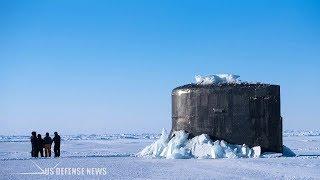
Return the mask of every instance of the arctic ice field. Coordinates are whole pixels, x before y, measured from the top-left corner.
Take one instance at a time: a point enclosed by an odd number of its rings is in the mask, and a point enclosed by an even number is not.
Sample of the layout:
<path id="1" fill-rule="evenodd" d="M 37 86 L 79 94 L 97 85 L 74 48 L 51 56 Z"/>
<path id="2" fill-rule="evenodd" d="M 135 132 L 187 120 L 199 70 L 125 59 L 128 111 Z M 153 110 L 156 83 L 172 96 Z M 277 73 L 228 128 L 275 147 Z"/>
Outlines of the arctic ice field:
<path id="1" fill-rule="evenodd" d="M 260 157 L 254 157 L 254 154 L 240 154 L 244 149 L 248 152 L 253 153 L 249 148 L 243 148 L 243 145 L 235 146 L 226 144 L 225 148 L 232 147 L 239 153 L 234 156 L 227 157 L 226 154 L 215 155 L 209 152 L 206 154 L 196 153 L 197 146 L 190 146 L 198 143 L 209 144 L 205 137 L 200 137 L 195 140 L 186 142 L 185 147 L 190 151 L 194 150 L 193 154 L 185 151 L 177 153 L 184 156 L 172 156 L 174 149 L 168 154 L 168 141 L 165 145 L 166 150 L 154 151 L 159 155 L 154 155 L 150 154 L 150 146 L 161 139 L 160 134 L 132 134 L 86 135 L 62 136 L 61 154 L 61 158 L 37 158 L 39 159 L 30 158 L 30 145 L 28 136 L 0 136 L 0 179 L 228 179 L 320 179 L 320 131 L 285 131 L 283 139 L 286 146 L 297 155 L 293 157 L 283 156 L 280 154 L 261 154 Z M 51 174 L 46 171 L 49 169 L 53 171 L 59 170 L 59 173 L 55 172 Z M 210 147 L 221 145 L 221 140 L 219 144 L 213 142 Z M 142 154 L 143 150 L 151 155 Z"/>

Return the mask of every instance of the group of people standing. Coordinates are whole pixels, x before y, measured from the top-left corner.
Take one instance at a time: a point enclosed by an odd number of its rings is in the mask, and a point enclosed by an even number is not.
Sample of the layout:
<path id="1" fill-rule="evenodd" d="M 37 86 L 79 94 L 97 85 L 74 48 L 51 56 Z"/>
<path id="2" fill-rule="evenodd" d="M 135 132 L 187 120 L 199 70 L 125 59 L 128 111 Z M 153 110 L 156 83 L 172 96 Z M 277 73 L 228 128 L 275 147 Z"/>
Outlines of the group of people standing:
<path id="1" fill-rule="evenodd" d="M 44 157 L 43 149 L 44 149 L 45 155 L 45 157 L 51 157 L 51 148 L 53 142 L 54 144 L 54 157 L 60 157 L 60 149 L 61 139 L 58 133 L 56 132 L 54 132 L 54 137 L 53 139 L 50 137 L 48 131 L 43 139 L 41 136 L 41 134 L 37 134 L 34 130 L 31 134 L 32 134 L 31 139 L 30 137 L 31 141 L 32 148 L 31 155 L 33 157 L 39 157 L 39 153 L 40 155 L 40 157 Z"/>

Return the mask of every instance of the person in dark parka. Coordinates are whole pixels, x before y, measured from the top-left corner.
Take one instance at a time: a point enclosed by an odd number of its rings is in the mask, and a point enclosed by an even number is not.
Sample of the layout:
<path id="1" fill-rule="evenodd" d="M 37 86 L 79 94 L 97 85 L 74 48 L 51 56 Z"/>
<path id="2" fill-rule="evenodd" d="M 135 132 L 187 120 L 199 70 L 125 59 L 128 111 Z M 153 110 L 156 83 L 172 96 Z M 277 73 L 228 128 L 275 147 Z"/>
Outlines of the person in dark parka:
<path id="1" fill-rule="evenodd" d="M 44 138 L 44 143 L 45 153 L 45 157 L 51 157 L 51 146 L 53 141 L 51 137 L 50 137 L 48 132 L 47 132 L 45 137 Z"/>
<path id="2" fill-rule="evenodd" d="M 40 156 L 43 157 L 43 151 L 44 145 L 44 141 L 41 136 L 41 134 L 38 134 L 37 143 L 37 157 L 40 152 Z"/>
<path id="3" fill-rule="evenodd" d="M 54 136 L 53 140 L 54 144 L 54 151 L 55 157 L 60 157 L 60 149 L 61 139 L 57 132 L 54 132 Z"/>
<path id="4" fill-rule="evenodd" d="M 37 150 L 37 136 L 35 131 L 34 130 L 31 134 L 33 135 L 30 137 L 31 144 L 32 146 L 31 155 L 33 157 L 38 157 Z"/>

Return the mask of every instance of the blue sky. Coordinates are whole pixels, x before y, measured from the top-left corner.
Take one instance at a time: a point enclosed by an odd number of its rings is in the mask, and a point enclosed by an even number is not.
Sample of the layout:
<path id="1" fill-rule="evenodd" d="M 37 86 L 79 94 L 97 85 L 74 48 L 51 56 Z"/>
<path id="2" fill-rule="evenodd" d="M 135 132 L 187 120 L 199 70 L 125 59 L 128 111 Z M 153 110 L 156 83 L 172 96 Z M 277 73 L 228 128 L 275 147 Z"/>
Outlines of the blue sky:
<path id="1" fill-rule="evenodd" d="M 159 132 L 162 127 L 171 128 L 171 91 L 174 87 L 194 81 L 194 74 L 234 73 L 240 75 L 242 80 L 281 84 L 282 115 L 284 119 L 284 129 L 320 129 L 319 109 L 320 95 L 320 5 L 319 1 L 212 1 L 171 1 L 129 0 L 85 1 L 81 0 L 59 1 L 13 1 L 5 0 L 0 3 L 0 134 L 28 134 L 34 129 L 40 132 L 50 131 L 58 131 L 65 134 L 84 133 L 151 132 Z"/>

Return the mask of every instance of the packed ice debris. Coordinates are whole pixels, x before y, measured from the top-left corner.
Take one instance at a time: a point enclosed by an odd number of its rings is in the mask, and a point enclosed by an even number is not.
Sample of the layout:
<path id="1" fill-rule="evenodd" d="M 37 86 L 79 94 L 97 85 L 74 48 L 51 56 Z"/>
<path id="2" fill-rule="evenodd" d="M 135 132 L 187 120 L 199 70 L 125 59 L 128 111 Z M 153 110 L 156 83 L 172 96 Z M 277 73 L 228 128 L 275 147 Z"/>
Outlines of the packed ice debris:
<path id="1" fill-rule="evenodd" d="M 165 158 L 168 159 L 185 159 L 192 158 L 207 159 L 230 158 L 243 158 L 260 157 L 261 150 L 260 146 L 250 148 L 245 145 L 236 145 L 230 144 L 222 140 L 217 140 L 213 142 L 208 135 L 204 134 L 195 137 L 191 139 L 188 139 L 189 134 L 183 131 L 177 131 L 173 132 L 170 141 L 167 133 L 163 130 L 160 138 L 152 144 L 146 147 L 140 152 L 139 151 L 138 156 L 143 157 Z"/>
<path id="2" fill-rule="evenodd" d="M 203 76 L 199 75 L 195 76 L 196 84 L 202 85 L 217 84 L 222 84 L 227 83 L 231 84 L 240 83 L 240 80 L 237 79 L 241 76 L 230 74 L 216 74 L 214 75 Z"/>
<path id="3" fill-rule="evenodd" d="M 161 155 L 160 154 L 166 146 L 167 145 L 167 141 L 168 137 L 167 133 L 165 129 L 163 129 L 161 135 L 159 139 L 152 144 L 143 149 L 140 153 L 141 155 L 145 155 L 147 154 L 151 156 L 157 157 Z"/>

